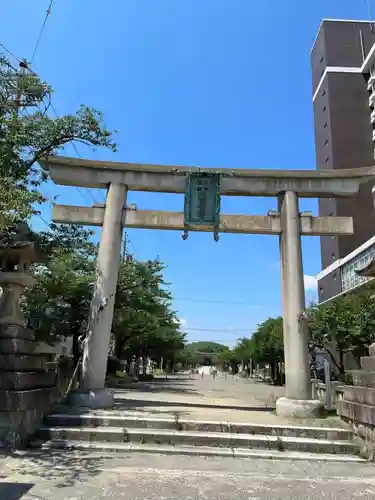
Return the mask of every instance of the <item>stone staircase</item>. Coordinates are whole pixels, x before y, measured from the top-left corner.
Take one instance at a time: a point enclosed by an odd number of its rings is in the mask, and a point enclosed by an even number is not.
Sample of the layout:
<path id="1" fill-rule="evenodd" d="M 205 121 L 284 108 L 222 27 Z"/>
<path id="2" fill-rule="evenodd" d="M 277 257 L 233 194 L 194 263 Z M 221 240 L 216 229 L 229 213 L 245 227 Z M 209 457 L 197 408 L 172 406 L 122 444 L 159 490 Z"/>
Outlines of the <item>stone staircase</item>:
<path id="1" fill-rule="evenodd" d="M 281 459 L 323 460 L 353 462 L 365 461 L 360 455 L 360 447 L 353 437 L 351 430 L 343 428 L 267 425 L 207 421 L 183 420 L 177 418 L 159 418 L 136 416 L 123 412 L 100 411 L 81 413 L 69 413 L 68 409 L 61 413 L 61 407 L 59 412 L 46 417 L 44 424 L 30 440 L 29 447 L 46 449 L 59 448 L 89 450 L 87 449 L 122 453 L 139 452 L 204 456 L 247 457 Z"/>
<path id="2" fill-rule="evenodd" d="M 373 450 L 375 446 L 375 343 L 369 349 L 369 356 L 361 357 L 361 370 L 349 371 L 352 377 L 353 385 L 348 385 L 344 386 L 343 399 L 337 402 L 337 407 L 339 415 L 344 419 L 350 423 L 355 433 L 359 436 L 367 441 L 369 455 L 374 455 Z"/>

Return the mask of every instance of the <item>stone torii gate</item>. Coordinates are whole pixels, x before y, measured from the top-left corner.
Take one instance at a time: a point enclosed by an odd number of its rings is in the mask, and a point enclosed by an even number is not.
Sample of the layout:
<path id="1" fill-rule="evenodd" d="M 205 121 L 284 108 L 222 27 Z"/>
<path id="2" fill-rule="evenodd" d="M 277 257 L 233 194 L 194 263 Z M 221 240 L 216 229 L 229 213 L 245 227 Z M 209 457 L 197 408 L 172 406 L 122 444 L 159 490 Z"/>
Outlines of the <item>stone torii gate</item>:
<path id="1" fill-rule="evenodd" d="M 305 304 L 301 240 L 301 235 L 353 235 L 353 223 L 351 217 L 314 217 L 310 214 L 299 214 L 299 197 L 343 197 L 355 195 L 361 183 L 375 179 L 375 167 L 365 167 L 348 170 L 303 170 L 299 171 L 281 170 L 203 169 L 206 173 L 220 176 L 219 195 L 278 197 L 278 212 L 270 212 L 267 216 L 241 215 L 220 215 L 218 232 L 279 235 L 282 284 L 282 300 L 286 381 L 286 397 L 279 399 L 276 404 L 277 415 L 303 418 L 320 415 L 323 409 L 321 403 L 312 399 L 308 354 L 308 330 L 304 318 Z M 167 193 L 185 193 L 186 179 L 190 172 L 199 172 L 198 168 L 108 162 L 53 156 L 41 162 L 43 168 L 49 171 L 52 179 L 56 184 L 107 189 L 106 206 L 85 207 L 54 205 L 52 218 L 54 222 L 60 223 L 102 226 L 102 230 L 97 265 L 97 280 L 93 297 L 89 321 L 89 333 L 84 351 L 82 387 L 75 397 L 81 405 L 96 407 L 110 407 L 113 403 L 113 396 L 105 387 L 106 367 L 121 250 L 122 231 L 124 227 L 154 229 L 185 230 L 184 214 L 158 211 L 138 211 L 125 206 L 128 190 Z M 188 229 L 202 231 L 212 231 L 212 225 L 199 225 Z"/>

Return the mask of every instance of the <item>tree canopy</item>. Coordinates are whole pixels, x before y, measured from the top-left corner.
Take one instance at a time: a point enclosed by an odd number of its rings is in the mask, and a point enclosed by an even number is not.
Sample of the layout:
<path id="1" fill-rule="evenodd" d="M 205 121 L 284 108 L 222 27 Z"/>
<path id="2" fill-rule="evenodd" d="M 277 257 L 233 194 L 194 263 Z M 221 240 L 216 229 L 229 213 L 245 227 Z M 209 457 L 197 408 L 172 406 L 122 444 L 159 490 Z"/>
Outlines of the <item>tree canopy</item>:
<path id="1" fill-rule="evenodd" d="M 0 176 L 0 232 L 4 240 L 19 222 L 28 222 L 45 198 L 41 186 L 48 178 L 48 173 L 42 170 L 40 163 L 45 157 L 59 153 L 66 144 L 78 142 L 94 148 L 103 147 L 116 150 L 111 133 L 104 125 L 101 112 L 82 104 L 75 113 L 59 117 L 50 113 L 52 89 L 30 70 L 26 61 L 21 63 L 19 68 L 14 68 L 7 58 L 0 54 Z M 73 337 L 77 355 L 78 336 L 86 329 L 93 286 L 96 277 L 95 264 L 97 249 L 91 238 L 93 234 L 81 227 L 50 224 L 50 229 L 37 234 L 37 241 L 48 258 L 46 262 L 31 267 L 36 282 L 34 287 L 26 291 L 22 304 L 27 324 L 35 333 L 36 339 L 52 344 L 62 338 Z M 122 263 L 120 269 L 113 324 L 117 354 L 126 357 L 129 353 L 171 357 L 175 351 L 183 348 L 185 340 L 175 313 L 171 306 L 171 297 L 163 277 L 164 265 L 156 259 L 145 262 L 127 261 Z"/>
<path id="2" fill-rule="evenodd" d="M 309 330 L 309 345 L 311 351 L 324 349 L 329 355 L 339 378 L 344 380 L 345 372 L 345 354 L 351 352 L 358 362 L 361 356 L 366 355 L 368 348 L 375 340 L 375 300 L 374 296 L 375 284 L 370 282 L 360 289 L 340 296 L 326 303 L 318 305 L 313 304 L 307 308 L 306 314 Z M 250 338 L 239 339 L 235 347 L 222 352 L 220 356 L 221 362 L 236 364 L 245 363 L 251 358 L 255 364 L 269 364 L 275 380 L 281 377 L 278 371 L 280 363 L 284 361 L 283 330 L 282 317 L 270 318 L 259 324 Z"/>
<path id="3" fill-rule="evenodd" d="M 370 283 L 360 290 L 340 296 L 324 304 L 311 306 L 308 310 L 308 315 L 311 347 L 324 349 L 329 353 L 331 360 L 342 378 L 345 371 L 344 356 L 346 352 L 351 352 L 357 360 L 367 353 L 368 346 L 375 341 L 375 301 L 373 297 L 374 285 Z"/>
<path id="4" fill-rule="evenodd" d="M 209 358 L 214 364 L 218 361 L 221 353 L 229 349 L 227 346 L 222 344 L 210 341 L 197 341 L 186 344 L 184 351 L 180 353 L 179 358 L 181 362 L 185 365 L 191 366 L 195 366 L 201 364 L 205 361 L 204 357 Z"/>
<path id="5" fill-rule="evenodd" d="M 75 346 L 79 336 L 86 328 L 95 275 L 96 246 L 91 242 L 91 233 L 79 227 L 53 225 L 51 232 L 40 233 L 40 241 L 49 254 L 49 260 L 45 263 L 34 266 L 33 271 L 36 282 L 35 286 L 26 292 L 23 305 L 28 326 L 33 330 L 38 340 L 53 344 L 64 338 L 73 336 Z M 180 330 L 180 325 L 171 306 L 171 297 L 163 277 L 164 264 L 157 259 L 138 263 L 135 259 L 121 262 L 115 304 L 112 332 L 115 340 L 115 352 L 118 357 L 126 359 L 134 354 L 168 359 L 184 347 L 185 336 Z"/>
<path id="6" fill-rule="evenodd" d="M 134 353 L 141 353 L 158 359 L 163 358 L 172 358 L 175 353 L 184 347 L 185 339 L 185 334 L 180 331 L 180 324 L 176 315 L 171 306 L 172 297 L 163 278 L 164 264 L 158 260 L 151 260 L 140 262 L 129 260 L 121 264 L 115 305 L 115 312 L 113 326 L 113 332 L 115 340 L 115 352 L 118 357 L 128 357 Z"/>
<path id="7" fill-rule="evenodd" d="M 20 221 L 27 221 L 36 211 L 35 207 L 46 199 L 40 189 L 41 184 L 49 177 L 38 165 L 38 161 L 61 150 L 65 145 L 73 141 L 77 141 L 93 147 L 106 147 L 115 150 L 116 146 L 112 139 L 112 134 L 103 124 L 101 111 L 83 105 L 73 114 L 60 117 L 52 117 L 45 106 L 35 98 L 34 106 L 26 111 L 19 99 L 13 99 L 14 92 L 27 98 L 25 105 L 37 94 L 36 89 L 40 89 L 46 100 L 51 100 L 52 89 L 47 85 L 42 83 L 37 75 L 28 70 L 25 62 L 26 71 L 20 71 L 14 68 L 6 57 L 0 54 L 0 173 L 1 177 L 0 190 L 0 231 L 5 234 L 11 226 Z"/>

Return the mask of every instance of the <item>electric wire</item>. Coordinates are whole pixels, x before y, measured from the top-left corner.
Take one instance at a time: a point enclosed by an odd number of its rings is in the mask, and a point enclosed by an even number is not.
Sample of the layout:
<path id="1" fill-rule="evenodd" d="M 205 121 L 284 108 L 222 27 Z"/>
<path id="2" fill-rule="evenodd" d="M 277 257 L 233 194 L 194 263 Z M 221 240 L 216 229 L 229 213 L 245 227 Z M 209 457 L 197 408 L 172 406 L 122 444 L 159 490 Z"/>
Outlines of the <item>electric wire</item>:
<path id="1" fill-rule="evenodd" d="M 18 57 L 7 48 L 4 44 L 0 43 L 0 47 L 4 49 L 9 55 L 15 59 L 20 63 L 22 62 Z"/>
<path id="2" fill-rule="evenodd" d="M 82 158 L 77 147 L 74 141 L 70 142 L 70 143 L 75 151 L 78 158 Z M 92 193 L 88 188 L 84 188 L 88 193 L 90 197 L 91 197 L 94 204 L 97 203 Z M 60 117 L 59 116 L 51 101 L 50 106 L 51 108 L 54 113 L 56 118 Z M 96 188 L 103 201 L 105 201 L 105 198 L 102 192 L 97 188 Z M 76 186 L 78 190 L 84 189 L 77 186 Z M 66 151 L 64 146 L 62 150 Z"/>
<path id="3" fill-rule="evenodd" d="M 84 194 L 83 188 L 76 186 L 78 192 L 84 201 L 90 205 L 92 202 L 97 203 L 91 192 L 87 187 L 86 189 L 90 196 L 91 200 L 87 198 Z M 10 50 L 4 44 L 0 43 L 0 47 L 1 47 L 12 57 L 20 63 L 24 62 Z M 56 118 L 60 117 L 59 116 L 56 111 L 50 99 L 49 104 L 54 113 Z M 29 63 L 26 63 L 26 68 L 35 74 L 31 68 Z M 73 141 L 72 144 L 76 151 L 79 157 L 79 153 Z M 40 110 L 39 105 L 38 108 L 42 115 L 46 114 Z M 62 149 L 66 152 L 65 145 Z M 103 196 L 99 190 L 97 191 Z M 14 67 L 15 71 L 17 71 Z M 24 111 L 28 112 L 27 110 Z"/>
<path id="4" fill-rule="evenodd" d="M 221 304 L 230 305 L 241 305 L 251 307 L 256 307 L 256 306 L 247 302 L 243 301 L 232 301 L 222 300 L 208 299 L 204 299 L 189 297 L 177 297 L 179 296 L 173 298 L 176 300 L 187 301 L 201 303 Z"/>
<path id="5" fill-rule="evenodd" d="M 48 6 L 43 23 L 40 31 L 39 34 L 30 62 L 30 64 L 32 64 L 39 46 L 47 21 L 50 15 L 52 6 L 54 2 L 54 0 L 50 0 L 49 6 Z"/>
<path id="6" fill-rule="evenodd" d="M 224 332 L 241 333 L 239 332 L 246 333 L 250 333 L 253 331 L 250 329 L 233 329 L 229 328 L 223 329 L 217 329 L 203 328 L 195 327 L 183 326 L 182 328 L 187 331 L 191 331 L 189 330 L 196 331 L 215 332 Z"/>

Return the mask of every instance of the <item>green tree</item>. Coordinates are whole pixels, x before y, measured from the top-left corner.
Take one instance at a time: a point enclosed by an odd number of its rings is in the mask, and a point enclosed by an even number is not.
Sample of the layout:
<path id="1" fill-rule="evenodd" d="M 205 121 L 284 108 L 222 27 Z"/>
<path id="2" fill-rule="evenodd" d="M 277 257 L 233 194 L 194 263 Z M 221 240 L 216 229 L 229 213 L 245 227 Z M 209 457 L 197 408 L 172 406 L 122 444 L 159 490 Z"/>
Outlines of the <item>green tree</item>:
<path id="1" fill-rule="evenodd" d="M 40 81 L 37 76 L 27 72 L 19 77 L 6 57 L 0 54 L 0 75 L 2 82 L 0 89 L 0 232 L 6 233 L 12 225 L 20 221 L 27 221 L 35 212 L 35 206 L 43 202 L 44 198 L 40 190 L 40 185 L 48 179 L 48 174 L 38 167 L 38 162 L 49 155 L 55 154 L 69 142 L 78 141 L 90 146 L 99 147 L 108 147 L 115 151 L 115 146 L 111 138 L 111 132 L 104 127 L 102 120 L 102 114 L 97 110 L 82 105 L 75 114 L 54 118 L 39 107 L 34 107 L 34 112 L 23 113 L 21 108 L 11 101 L 9 89 L 16 84 L 22 95 L 30 95 L 31 89 L 41 88 L 50 96 L 52 89 Z"/>
<path id="2" fill-rule="evenodd" d="M 281 380 L 280 364 L 284 361 L 283 327 L 282 317 L 276 318 L 269 318 L 259 325 L 251 338 L 251 349 L 250 347 L 251 356 L 256 363 L 266 363 L 270 365 L 272 374 L 272 378 L 275 383 L 280 384 Z"/>
<path id="3" fill-rule="evenodd" d="M 49 257 L 46 263 L 34 266 L 33 272 L 36 280 L 35 286 L 26 293 L 24 304 L 25 315 L 28 325 L 35 333 L 37 340 L 53 344 L 64 338 L 72 336 L 75 357 L 78 358 L 78 337 L 86 328 L 95 276 L 96 245 L 91 242 L 91 233 L 79 227 L 54 225 L 51 231 L 39 235 L 40 244 Z M 112 331 L 115 337 L 115 352 L 118 357 L 126 357 L 134 354 L 174 360 L 174 355 L 184 347 L 185 335 L 180 330 L 180 326 L 175 314 L 171 307 L 171 297 L 163 278 L 164 265 L 159 260 L 145 262 L 129 261 L 121 264 L 120 268 Z"/>
<path id="4" fill-rule="evenodd" d="M 308 310 L 308 315 L 310 335 L 310 342 L 313 348 L 324 349 L 328 352 L 341 380 L 345 377 L 345 353 L 351 351 L 357 360 L 367 353 L 368 346 L 375 341 L 375 302 L 372 296 L 372 286 L 363 290 L 341 296 L 325 304 L 313 306 Z"/>
<path id="5" fill-rule="evenodd" d="M 133 354 L 139 354 L 148 355 L 156 359 L 172 357 L 178 351 L 183 348 L 185 335 L 180 331 L 180 325 L 175 313 L 171 307 L 172 297 L 163 278 L 164 264 L 158 260 L 151 260 L 144 262 L 139 262 L 130 260 L 120 264 L 119 277 L 116 298 L 114 320 L 112 328 L 115 340 L 115 353 L 118 358 L 129 357 Z"/>
<path id="6" fill-rule="evenodd" d="M 228 347 L 222 344 L 210 341 L 198 341 L 186 344 L 183 355 L 186 364 L 191 366 L 195 366 L 203 363 L 205 353 L 207 358 L 211 359 L 212 363 L 220 362 L 219 360 L 220 354 L 228 349 Z"/>
<path id="7" fill-rule="evenodd" d="M 44 263 L 33 266 L 32 272 L 36 281 L 35 286 L 26 291 L 23 305 L 27 325 L 35 334 L 36 339 L 52 345 L 65 338 L 73 336 L 73 349 L 75 357 L 78 358 L 78 338 L 83 329 L 88 317 L 93 284 L 95 279 L 95 263 L 96 247 L 91 240 L 91 232 L 77 226 L 51 225 L 51 231 L 43 232 L 38 235 L 39 243 L 48 260 Z"/>

